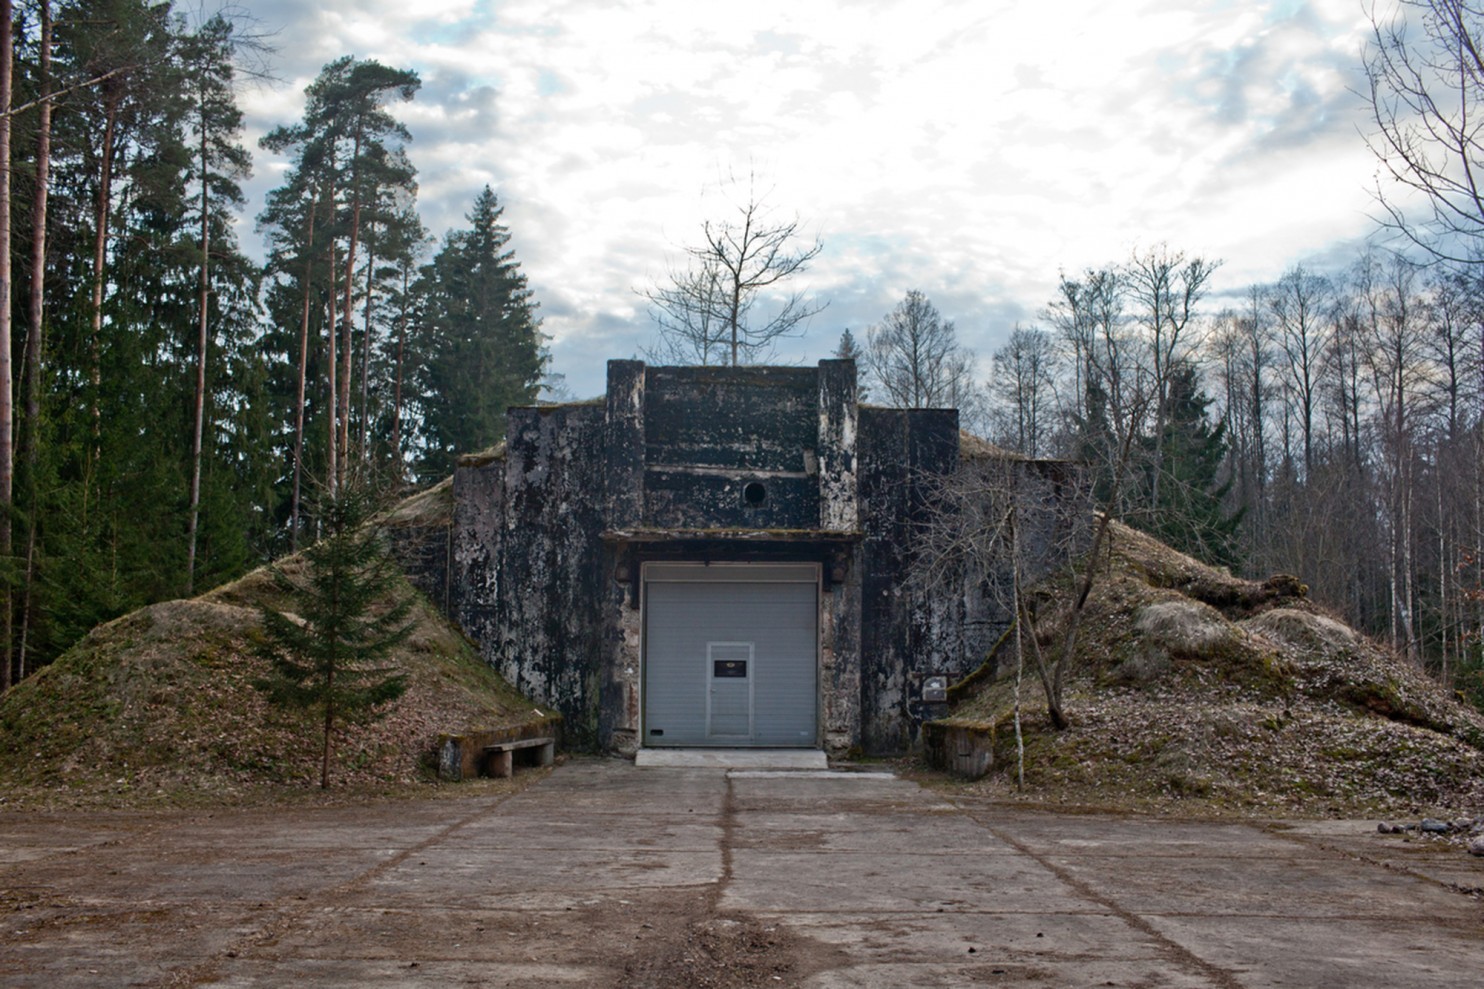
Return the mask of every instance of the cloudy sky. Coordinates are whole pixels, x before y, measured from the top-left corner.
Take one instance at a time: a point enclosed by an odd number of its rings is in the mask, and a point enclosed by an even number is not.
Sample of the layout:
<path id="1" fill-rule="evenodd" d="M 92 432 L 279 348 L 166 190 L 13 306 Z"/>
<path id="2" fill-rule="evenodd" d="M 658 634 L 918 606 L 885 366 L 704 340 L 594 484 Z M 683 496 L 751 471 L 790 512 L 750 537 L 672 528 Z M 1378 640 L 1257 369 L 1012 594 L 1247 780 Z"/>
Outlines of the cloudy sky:
<path id="1" fill-rule="evenodd" d="M 539 301 L 556 366 L 578 397 L 602 391 L 604 360 L 638 354 L 654 331 L 635 289 L 652 284 L 696 242 L 703 219 L 726 215 L 730 177 L 752 174 L 779 218 L 797 217 L 825 248 L 798 285 L 830 304 L 783 358 L 811 362 L 833 350 L 844 327 L 862 335 L 911 288 L 925 292 L 980 356 L 981 369 L 1017 322 L 1034 323 L 1060 272 L 1116 261 L 1159 243 L 1222 260 L 1217 292 L 1275 278 L 1292 263 L 1337 255 L 1375 230 L 1370 192 L 1376 167 L 1363 142 L 1360 57 L 1368 23 L 1360 0 L 1062 0 L 1053 4 L 988 0 L 754 0 L 745 4 L 679 0 L 244 0 L 262 28 L 277 32 L 279 85 L 245 93 L 250 139 L 301 116 L 303 89 L 325 63 L 345 53 L 417 70 L 424 84 L 414 103 L 396 110 L 412 132 L 424 222 L 439 234 L 459 224 L 482 185 L 492 185 L 504 205 L 513 246 Z M 251 213 L 281 177 L 284 163 L 258 151 Z M 244 223 L 244 246 L 258 250 L 250 216 Z"/>

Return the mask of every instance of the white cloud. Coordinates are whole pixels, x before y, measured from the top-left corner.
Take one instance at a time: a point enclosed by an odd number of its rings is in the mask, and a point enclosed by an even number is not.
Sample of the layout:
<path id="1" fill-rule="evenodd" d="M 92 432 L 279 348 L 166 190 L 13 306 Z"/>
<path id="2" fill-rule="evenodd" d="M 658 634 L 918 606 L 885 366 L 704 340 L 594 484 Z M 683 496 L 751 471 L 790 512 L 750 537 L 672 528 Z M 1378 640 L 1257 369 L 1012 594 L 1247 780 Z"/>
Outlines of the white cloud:
<path id="1" fill-rule="evenodd" d="M 302 87 L 328 59 L 348 52 L 419 70 L 425 90 L 401 115 L 413 132 L 424 218 L 437 232 L 456 224 L 484 183 L 500 193 L 515 248 L 547 313 L 559 366 L 580 394 L 601 388 L 603 357 L 635 353 L 648 330 L 633 288 L 659 275 L 711 214 L 722 176 L 757 170 L 780 211 L 798 214 L 826 245 L 807 283 L 834 302 L 795 354 L 812 359 L 832 349 L 842 327 L 864 328 L 910 288 L 924 288 L 984 354 L 1049 298 L 1058 272 L 1121 259 L 1133 245 L 1163 242 L 1227 259 L 1222 279 L 1266 279 L 1304 255 L 1364 233 L 1371 162 L 1355 130 L 1360 104 L 1351 94 L 1365 21 L 1350 0 L 1243 4 L 1197 0 L 1173 9 L 1159 0 L 1130 5 L 1080 0 L 1040 9 L 1025 3 L 765 0 L 745 5 L 672 0 L 427 0 L 411 7 L 386 1 L 324 0 L 316 8 L 265 0 L 254 9 L 265 22 L 286 24 L 279 41 L 289 88 L 255 93 L 245 100 L 254 134 L 298 117 Z M 274 179 L 260 164 L 259 197 Z"/>

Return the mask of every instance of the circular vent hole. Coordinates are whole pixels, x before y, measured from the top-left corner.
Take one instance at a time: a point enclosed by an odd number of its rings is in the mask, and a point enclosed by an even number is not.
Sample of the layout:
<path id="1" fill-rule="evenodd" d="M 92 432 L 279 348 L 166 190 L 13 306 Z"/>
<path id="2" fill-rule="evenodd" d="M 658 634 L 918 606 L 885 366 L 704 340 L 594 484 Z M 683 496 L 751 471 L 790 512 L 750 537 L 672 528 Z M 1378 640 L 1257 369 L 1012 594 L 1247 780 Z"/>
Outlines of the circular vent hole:
<path id="1" fill-rule="evenodd" d="M 755 507 L 761 505 L 766 501 L 767 493 L 764 485 L 758 482 L 750 482 L 743 488 L 743 496 L 745 504 Z"/>

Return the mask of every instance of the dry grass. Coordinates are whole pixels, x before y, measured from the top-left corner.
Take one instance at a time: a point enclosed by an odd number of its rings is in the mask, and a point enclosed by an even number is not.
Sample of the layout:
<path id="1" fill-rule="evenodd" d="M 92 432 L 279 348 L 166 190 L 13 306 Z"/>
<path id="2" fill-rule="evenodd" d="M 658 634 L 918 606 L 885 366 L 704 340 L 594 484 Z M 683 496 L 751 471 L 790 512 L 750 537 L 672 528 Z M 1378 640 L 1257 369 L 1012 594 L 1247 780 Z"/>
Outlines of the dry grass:
<path id="1" fill-rule="evenodd" d="M 1118 525 L 1089 605 L 1066 700 L 1073 727 L 1057 733 L 1045 722 L 1039 688 L 1028 677 L 1022 695 L 1027 710 L 1026 791 L 1015 793 L 1004 772 L 1014 761 L 1010 686 L 1004 677 L 981 688 L 955 707 L 953 721 L 993 731 L 997 770 L 972 788 L 985 793 L 1051 803 L 1219 814 L 1346 815 L 1380 813 L 1479 813 L 1484 810 L 1484 716 L 1444 692 L 1430 677 L 1306 601 L 1304 587 L 1292 576 L 1249 582 L 1175 552 L 1148 536 Z M 1042 615 L 1064 615 L 1069 581 L 1065 576 L 1039 590 Z M 1056 621 L 1048 621 L 1041 638 L 1049 649 L 1058 641 Z"/>
<path id="2" fill-rule="evenodd" d="M 395 527 L 446 526 L 452 522 L 454 504 L 453 495 L 453 480 L 451 476 L 442 481 L 397 503 L 383 517 L 384 524 Z"/>

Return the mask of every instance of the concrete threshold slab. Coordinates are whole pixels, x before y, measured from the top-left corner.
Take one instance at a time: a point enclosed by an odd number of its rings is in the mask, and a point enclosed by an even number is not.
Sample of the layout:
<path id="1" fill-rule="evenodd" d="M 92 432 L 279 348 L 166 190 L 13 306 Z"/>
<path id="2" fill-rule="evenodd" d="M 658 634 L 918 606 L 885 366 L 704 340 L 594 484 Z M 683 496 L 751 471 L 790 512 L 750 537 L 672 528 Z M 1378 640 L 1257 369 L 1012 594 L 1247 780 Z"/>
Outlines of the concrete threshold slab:
<path id="1" fill-rule="evenodd" d="M 729 777 L 740 779 L 754 779 L 784 777 L 792 779 L 844 779 L 868 781 L 896 780 L 896 775 L 890 772 L 829 769 L 821 770 L 734 769 L 729 771 Z"/>
<path id="2" fill-rule="evenodd" d="M 802 770 L 823 770 L 829 767 L 823 750 L 794 749 L 731 749 L 717 748 L 675 749 L 643 748 L 636 753 L 635 766 L 647 768 L 682 768 Z"/>

